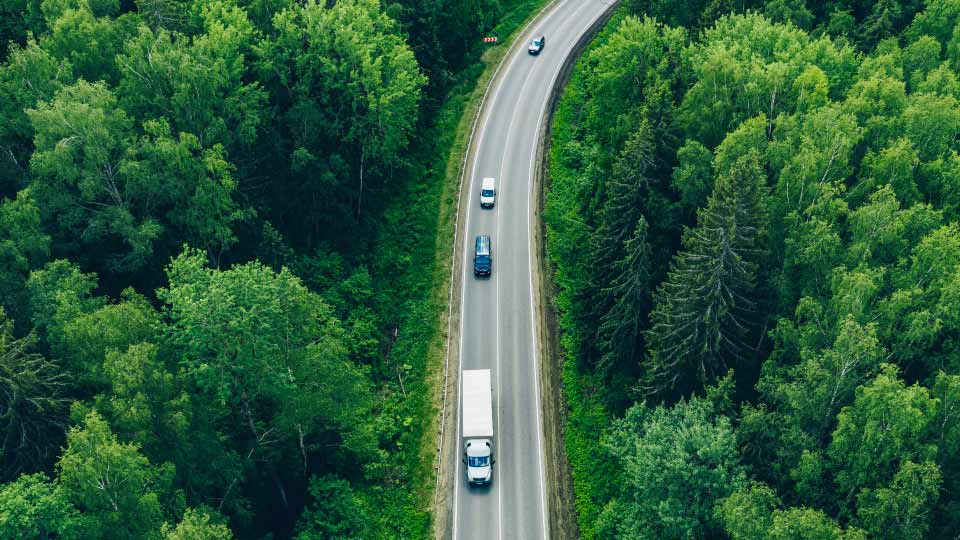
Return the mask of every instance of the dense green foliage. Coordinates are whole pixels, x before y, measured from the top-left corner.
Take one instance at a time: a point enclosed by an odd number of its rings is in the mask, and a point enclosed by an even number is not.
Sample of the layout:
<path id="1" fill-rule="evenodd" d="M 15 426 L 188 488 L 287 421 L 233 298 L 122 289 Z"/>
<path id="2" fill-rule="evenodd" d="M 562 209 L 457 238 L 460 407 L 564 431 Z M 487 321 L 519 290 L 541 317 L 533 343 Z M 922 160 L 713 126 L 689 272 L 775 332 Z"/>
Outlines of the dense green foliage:
<path id="1" fill-rule="evenodd" d="M 83 539 L 425 538 L 430 532 L 435 384 L 430 378 L 444 304 L 434 292 L 446 275 L 446 237 L 457 178 L 447 168 L 476 80 L 484 69 L 482 33 L 510 34 L 544 0 L 269 2 L 242 0 L 0 0 L 0 434 L 0 537 Z"/>
<path id="2" fill-rule="evenodd" d="M 572 463 L 581 536 L 588 539 L 797 539 L 951 539 L 960 534 L 960 416 L 956 415 L 960 384 L 960 197 L 960 44 L 960 2 L 953 0 L 678 2 L 629 0 L 578 63 L 555 117 L 545 221 L 566 361 L 562 375 L 570 409 L 565 443 Z"/>

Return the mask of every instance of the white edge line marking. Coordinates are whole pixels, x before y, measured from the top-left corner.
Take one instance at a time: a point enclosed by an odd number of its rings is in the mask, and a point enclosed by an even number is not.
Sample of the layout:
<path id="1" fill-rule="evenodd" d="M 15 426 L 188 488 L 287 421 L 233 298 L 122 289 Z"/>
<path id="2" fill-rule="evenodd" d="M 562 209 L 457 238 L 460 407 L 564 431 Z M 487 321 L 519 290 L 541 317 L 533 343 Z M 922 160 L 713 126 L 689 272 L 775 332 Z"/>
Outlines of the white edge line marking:
<path id="1" fill-rule="evenodd" d="M 528 271 L 530 302 L 531 328 L 531 350 L 533 358 L 537 424 L 536 434 L 537 438 L 542 526 L 544 539 L 549 538 L 549 529 L 545 496 L 546 487 L 545 483 L 544 460 L 542 437 L 543 426 L 540 393 L 540 368 L 537 344 L 536 308 L 533 283 L 534 255 L 533 235 L 531 225 L 532 208 L 537 199 L 531 191 L 531 197 L 527 206 L 528 252 Z M 528 174 L 528 184 L 533 188 L 534 172 L 536 165 L 536 158 L 540 140 L 543 133 L 543 121 L 549 99 L 543 101 L 536 126 L 536 139 L 531 148 L 530 167 Z M 550 79 L 548 86 L 552 89 L 560 72 L 567 63 L 568 55 L 559 64 Z M 581 6 L 569 20 L 575 20 Z M 591 19 L 591 24 L 597 19 Z M 580 32 L 578 39 L 583 36 Z"/>
<path id="2" fill-rule="evenodd" d="M 470 217 L 473 206 L 473 183 L 475 179 L 478 162 L 477 155 L 487 127 L 485 120 L 478 136 L 475 151 L 471 151 L 477 126 L 486 113 L 485 108 L 490 89 L 498 77 L 500 70 L 506 65 L 505 78 L 515 64 L 515 60 L 522 48 L 515 43 L 516 49 L 512 53 L 508 50 L 489 81 L 478 108 L 466 149 L 464 159 L 468 160 L 472 153 L 474 157 L 471 175 L 467 181 L 469 187 L 468 206 L 464 218 L 463 275 L 459 308 L 460 318 L 460 333 L 458 343 L 458 369 L 462 370 L 463 358 L 463 305 L 465 297 L 467 274 L 467 261 Z M 459 405 L 457 411 L 457 435 L 455 445 L 457 450 L 456 465 L 456 477 L 454 481 L 453 539 L 458 540 L 458 496 L 462 481 L 459 455 L 461 439 L 461 422 Z M 541 25 L 558 12 L 561 6 L 565 5 L 570 0 L 554 0 L 553 4 L 529 21 L 519 35 L 528 35 L 533 24 L 539 20 Z M 458 376 L 457 394 L 456 399 L 460 397 L 460 384 Z M 461 173 L 460 190 L 462 192 L 464 182 Z M 500 86 L 494 94 L 492 102 L 495 102 Z M 442 466 L 442 459 L 438 459 L 438 468 Z M 526 39 L 517 41 L 524 44 Z M 455 241 L 452 249 L 457 249 Z M 446 361 L 448 366 L 449 350 Z"/>

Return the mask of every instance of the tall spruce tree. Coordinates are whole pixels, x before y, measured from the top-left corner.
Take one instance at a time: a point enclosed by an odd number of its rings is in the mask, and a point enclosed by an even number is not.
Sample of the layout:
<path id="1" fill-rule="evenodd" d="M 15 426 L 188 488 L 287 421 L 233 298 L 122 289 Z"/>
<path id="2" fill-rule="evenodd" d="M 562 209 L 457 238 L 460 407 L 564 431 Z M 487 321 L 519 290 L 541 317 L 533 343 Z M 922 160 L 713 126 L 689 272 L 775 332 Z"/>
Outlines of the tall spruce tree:
<path id="1" fill-rule="evenodd" d="M 35 352 L 36 336 L 32 331 L 25 337 L 15 337 L 13 322 L 0 306 L 0 413 L 0 481 L 8 481 L 23 473 L 35 472 L 49 466 L 62 442 L 62 435 L 67 423 L 66 414 L 69 404 L 68 393 L 71 382 L 60 366 Z M 0 515 L 4 514 L 0 504 Z M 0 532 L 6 530 L 0 525 Z"/>
<path id="2" fill-rule="evenodd" d="M 902 8 L 898 0 L 879 0 L 873 7 L 872 11 L 863 22 L 861 29 L 861 43 L 868 50 L 874 47 L 880 40 L 896 35 L 902 16 Z"/>
<path id="3" fill-rule="evenodd" d="M 601 370 L 607 371 L 613 368 L 629 367 L 637 365 L 642 355 L 643 347 L 642 328 L 650 311 L 650 283 L 651 279 L 650 264 L 650 246 L 647 239 L 648 227 L 646 220 L 642 215 L 637 222 L 632 238 L 625 243 L 626 256 L 614 266 L 615 276 L 610 286 L 605 292 L 613 297 L 613 304 L 608 312 L 602 316 L 599 331 L 599 344 L 602 355 L 600 362 Z"/>
<path id="4" fill-rule="evenodd" d="M 654 145 L 649 124 L 644 123 L 626 142 L 618 158 L 613 165 L 611 175 L 604 185 L 605 191 L 603 201 L 598 214 L 598 225 L 591 239 L 590 276 L 591 286 L 583 299 L 590 327 L 599 328 L 605 315 L 614 307 L 616 296 L 611 286 L 617 277 L 617 263 L 625 258 L 625 247 L 642 216 L 645 196 L 650 193 L 648 172 L 653 164 Z M 600 358 L 603 352 L 599 347 L 591 351 L 593 358 Z"/>
<path id="5" fill-rule="evenodd" d="M 667 278 L 656 291 L 650 329 L 646 336 L 650 354 L 645 368 L 644 389 L 653 394 L 672 388 L 687 392 L 707 383 L 748 357 L 754 346 L 751 339 L 756 332 L 758 316 L 755 295 L 757 266 L 764 251 L 761 241 L 766 220 L 764 206 L 765 176 L 755 151 L 751 150 L 720 175 L 705 208 L 698 212 L 698 226 L 684 233 L 682 250 L 675 258 Z"/>

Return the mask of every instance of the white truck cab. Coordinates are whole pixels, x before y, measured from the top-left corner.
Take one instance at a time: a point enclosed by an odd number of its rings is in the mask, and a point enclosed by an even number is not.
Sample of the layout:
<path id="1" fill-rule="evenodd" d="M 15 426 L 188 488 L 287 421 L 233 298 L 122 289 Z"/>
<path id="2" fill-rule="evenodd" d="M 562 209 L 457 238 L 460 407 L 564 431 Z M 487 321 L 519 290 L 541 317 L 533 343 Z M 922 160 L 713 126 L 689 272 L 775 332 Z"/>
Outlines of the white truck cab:
<path id="1" fill-rule="evenodd" d="M 465 450 L 466 468 L 467 480 L 472 484 L 488 484 L 492 479 L 493 461 L 491 441 L 486 439 L 473 439 L 467 441 Z"/>
<path id="2" fill-rule="evenodd" d="M 493 207 L 495 203 L 495 186 L 496 182 L 495 178 L 490 177 L 486 177 L 482 179 L 480 198 L 480 203 L 482 207 Z"/>

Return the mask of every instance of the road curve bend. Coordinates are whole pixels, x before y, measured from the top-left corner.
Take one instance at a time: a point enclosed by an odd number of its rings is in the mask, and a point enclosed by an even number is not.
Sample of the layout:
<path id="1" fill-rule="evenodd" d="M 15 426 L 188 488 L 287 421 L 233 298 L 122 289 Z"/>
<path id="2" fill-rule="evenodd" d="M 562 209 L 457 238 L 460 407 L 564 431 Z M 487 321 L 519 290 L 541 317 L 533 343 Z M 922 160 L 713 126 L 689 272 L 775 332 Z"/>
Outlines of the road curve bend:
<path id="1" fill-rule="evenodd" d="M 462 252 L 458 356 L 460 370 L 490 369 L 492 373 L 496 459 L 492 485 L 480 489 L 468 486 L 460 458 L 460 413 L 457 405 L 457 441 L 450 451 L 457 457 L 453 491 L 452 540 L 545 540 L 550 538 L 546 491 L 538 355 L 533 287 L 534 251 L 531 220 L 537 200 L 534 178 L 538 145 L 555 81 L 582 37 L 610 7 L 614 0 L 556 0 L 526 31 L 512 47 L 488 91 L 474 134 L 463 182 Z M 476 235 L 490 235 L 493 255 L 493 275 L 486 280 L 473 277 L 472 251 Z M 485 177 L 497 178 L 496 205 L 490 210 L 479 206 L 480 181 Z M 527 55 L 526 44 L 539 35 L 546 35 L 546 45 L 540 56 Z"/>

